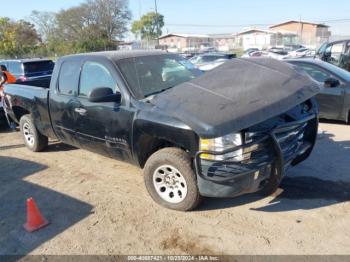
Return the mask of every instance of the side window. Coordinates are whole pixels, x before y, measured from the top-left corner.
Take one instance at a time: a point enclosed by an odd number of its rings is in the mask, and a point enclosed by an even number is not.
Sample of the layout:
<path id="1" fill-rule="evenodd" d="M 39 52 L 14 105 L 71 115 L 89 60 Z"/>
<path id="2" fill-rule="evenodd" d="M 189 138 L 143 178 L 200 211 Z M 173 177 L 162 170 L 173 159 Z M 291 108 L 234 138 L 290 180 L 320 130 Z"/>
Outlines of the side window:
<path id="1" fill-rule="evenodd" d="M 345 52 L 343 52 L 347 55 L 350 55 L 350 41 L 349 42 L 348 41 L 346 45 Z"/>
<path id="2" fill-rule="evenodd" d="M 308 64 L 296 64 L 299 66 L 312 78 L 317 81 L 321 83 L 324 83 L 327 78 L 334 77 L 329 73 L 327 72 L 316 66 L 315 66 Z"/>
<path id="3" fill-rule="evenodd" d="M 105 87 L 111 88 L 114 92 L 118 90 L 116 81 L 115 81 L 110 72 L 106 67 L 99 63 L 93 62 L 86 62 L 83 67 L 80 82 L 80 88 L 79 95 L 82 96 L 88 96 L 91 91 L 96 88 Z"/>
<path id="4" fill-rule="evenodd" d="M 339 62 L 339 67 L 340 67 L 348 71 L 350 71 L 350 41 L 346 43 L 345 42 L 344 50 L 342 54 L 340 55 Z"/>
<path id="5" fill-rule="evenodd" d="M 335 44 L 332 46 L 331 53 L 330 61 L 328 61 L 337 65 L 338 63 L 339 65 L 341 55 L 342 55 L 343 48 L 344 44 L 342 43 L 337 43 L 339 44 Z"/>
<path id="6" fill-rule="evenodd" d="M 79 81 L 80 69 L 80 62 L 72 61 L 67 61 L 62 64 L 60 71 L 58 85 L 58 89 L 60 93 L 60 94 L 67 95 L 73 95 L 76 93 Z"/>

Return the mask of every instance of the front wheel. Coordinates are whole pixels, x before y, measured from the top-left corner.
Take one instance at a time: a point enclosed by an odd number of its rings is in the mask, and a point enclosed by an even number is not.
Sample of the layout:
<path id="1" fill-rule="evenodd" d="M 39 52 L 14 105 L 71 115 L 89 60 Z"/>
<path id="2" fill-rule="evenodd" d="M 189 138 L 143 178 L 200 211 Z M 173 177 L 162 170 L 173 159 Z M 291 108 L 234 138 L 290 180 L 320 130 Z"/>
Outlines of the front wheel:
<path id="1" fill-rule="evenodd" d="M 144 178 L 146 187 L 153 200 L 159 204 L 167 208 L 180 211 L 189 211 L 195 209 L 199 204 L 201 200 L 201 197 L 198 190 L 196 177 L 192 168 L 191 160 L 185 151 L 177 148 L 165 148 L 153 154 L 146 163 L 144 170 Z"/>
<path id="2" fill-rule="evenodd" d="M 45 136 L 40 133 L 35 126 L 32 117 L 29 115 L 25 115 L 21 117 L 20 122 L 20 130 L 22 134 L 24 141 L 25 144 L 27 148 L 34 152 L 39 152 L 46 148 L 48 144 L 48 137 Z"/>

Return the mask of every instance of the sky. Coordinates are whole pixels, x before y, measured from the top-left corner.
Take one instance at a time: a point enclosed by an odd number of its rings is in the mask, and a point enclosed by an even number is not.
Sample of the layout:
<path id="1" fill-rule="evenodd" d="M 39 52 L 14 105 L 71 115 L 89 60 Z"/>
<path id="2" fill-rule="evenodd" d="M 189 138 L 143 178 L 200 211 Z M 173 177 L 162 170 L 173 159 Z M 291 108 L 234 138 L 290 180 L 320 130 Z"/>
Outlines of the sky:
<path id="1" fill-rule="evenodd" d="M 162 33 L 193 33 L 197 34 L 218 33 L 236 33 L 252 25 L 259 28 L 267 28 L 269 24 L 274 24 L 290 20 L 300 20 L 314 22 L 325 22 L 331 26 L 331 30 L 334 35 L 345 35 L 350 36 L 350 0 L 295 0 L 291 1 L 275 0 L 163 0 L 157 0 L 158 8 L 158 12 L 164 15 L 166 24 Z M 7 14 L 1 14 L 1 16 L 7 16 L 15 19 L 28 18 L 32 10 L 47 11 L 56 11 L 78 5 L 84 0 L 12 0 L 6 2 Z M 137 20 L 141 15 L 154 10 L 154 0 L 129 0 L 130 9 L 133 16 L 133 20 Z"/>

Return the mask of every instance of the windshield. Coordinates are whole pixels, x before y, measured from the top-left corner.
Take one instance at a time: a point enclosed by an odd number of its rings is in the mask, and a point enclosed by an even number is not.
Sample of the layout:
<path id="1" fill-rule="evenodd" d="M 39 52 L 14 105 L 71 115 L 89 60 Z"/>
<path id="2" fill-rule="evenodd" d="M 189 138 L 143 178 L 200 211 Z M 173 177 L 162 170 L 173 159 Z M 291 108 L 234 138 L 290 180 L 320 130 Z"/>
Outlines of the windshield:
<path id="1" fill-rule="evenodd" d="M 187 60 L 178 55 L 166 54 L 164 55 L 157 55 L 124 59 L 117 62 L 117 63 L 127 82 L 136 97 L 140 99 L 162 92 L 177 85 L 191 80 L 202 74 L 202 72 L 195 68 L 194 65 Z"/>
<path id="2" fill-rule="evenodd" d="M 317 49 L 316 55 L 319 55 L 323 54 L 328 44 L 329 43 L 325 43 L 323 44 L 322 44 L 318 50 Z"/>

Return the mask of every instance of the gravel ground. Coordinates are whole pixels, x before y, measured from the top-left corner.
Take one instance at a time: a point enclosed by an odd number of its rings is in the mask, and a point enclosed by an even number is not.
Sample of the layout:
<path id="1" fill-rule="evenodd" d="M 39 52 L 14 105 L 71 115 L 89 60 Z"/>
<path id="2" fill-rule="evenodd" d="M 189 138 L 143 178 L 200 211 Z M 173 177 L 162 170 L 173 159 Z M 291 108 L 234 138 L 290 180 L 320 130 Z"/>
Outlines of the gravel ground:
<path id="1" fill-rule="evenodd" d="M 242 254 L 350 254 L 350 174 L 349 170 L 350 156 L 350 126 L 337 123 L 323 123 L 315 151 L 309 159 L 297 167 L 290 170 L 277 193 L 264 199 L 253 194 L 233 199 L 206 199 L 198 210 L 188 213 L 183 213 L 167 210 L 155 204 L 148 195 L 143 184 L 142 172 L 136 167 L 62 144 L 53 142 L 44 153 L 32 153 L 25 148 L 18 132 L 0 131 L 0 254 L 96 254 Z M 40 231 L 30 234 L 25 232 L 22 225 L 25 221 L 25 200 L 29 197 L 34 197 L 44 216 L 50 221 L 50 225 Z"/>

